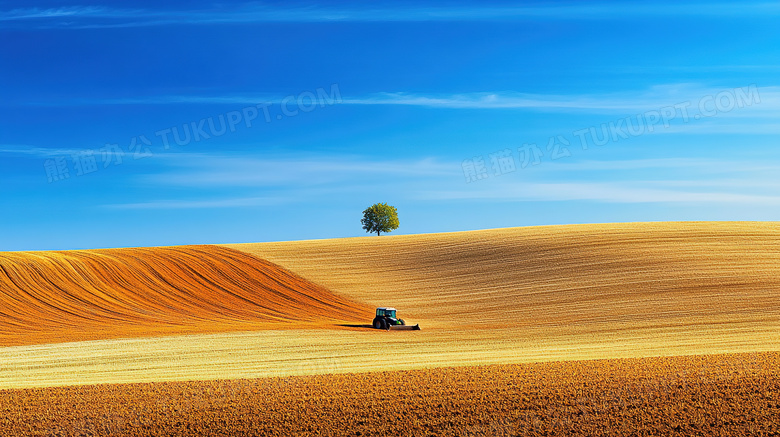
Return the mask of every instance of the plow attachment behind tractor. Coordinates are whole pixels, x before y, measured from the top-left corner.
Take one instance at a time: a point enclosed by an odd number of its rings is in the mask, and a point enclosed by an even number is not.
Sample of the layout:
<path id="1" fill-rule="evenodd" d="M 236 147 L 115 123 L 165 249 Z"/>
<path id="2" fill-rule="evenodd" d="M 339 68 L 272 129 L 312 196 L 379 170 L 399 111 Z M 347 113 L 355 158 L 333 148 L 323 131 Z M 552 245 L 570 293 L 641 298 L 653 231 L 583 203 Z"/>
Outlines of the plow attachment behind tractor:
<path id="1" fill-rule="evenodd" d="M 420 330 L 419 324 L 414 324 L 416 325 L 392 325 L 388 326 L 388 330 Z"/>

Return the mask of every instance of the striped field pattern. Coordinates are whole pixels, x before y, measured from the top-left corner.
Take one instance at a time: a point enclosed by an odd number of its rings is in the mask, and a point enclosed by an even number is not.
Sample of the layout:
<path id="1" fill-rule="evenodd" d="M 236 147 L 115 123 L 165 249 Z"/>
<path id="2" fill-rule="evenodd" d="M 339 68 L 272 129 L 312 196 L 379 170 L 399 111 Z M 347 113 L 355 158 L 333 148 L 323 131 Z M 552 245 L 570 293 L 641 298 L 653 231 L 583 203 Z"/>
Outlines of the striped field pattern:
<path id="1" fill-rule="evenodd" d="M 309 326 L 334 325 L 338 322 L 360 320 L 369 308 L 343 298 L 278 266 L 245 253 L 218 246 L 185 246 L 177 247 L 48 252 L 0 252 L 0 346 L 24 345 L 73 341 L 262 329 Z"/>

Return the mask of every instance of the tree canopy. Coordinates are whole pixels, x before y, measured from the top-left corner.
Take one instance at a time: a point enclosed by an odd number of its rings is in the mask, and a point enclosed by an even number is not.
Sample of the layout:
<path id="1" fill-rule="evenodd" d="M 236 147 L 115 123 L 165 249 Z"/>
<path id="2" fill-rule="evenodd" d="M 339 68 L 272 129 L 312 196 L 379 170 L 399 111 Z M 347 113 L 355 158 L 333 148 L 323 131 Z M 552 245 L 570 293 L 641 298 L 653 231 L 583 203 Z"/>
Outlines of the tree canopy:
<path id="1" fill-rule="evenodd" d="M 363 217 L 361 221 L 364 230 L 368 233 L 372 233 L 376 232 L 378 236 L 383 232 L 387 233 L 400 227 L 396 208 L 385 203 L 377 203 L 363 211 Z"/>

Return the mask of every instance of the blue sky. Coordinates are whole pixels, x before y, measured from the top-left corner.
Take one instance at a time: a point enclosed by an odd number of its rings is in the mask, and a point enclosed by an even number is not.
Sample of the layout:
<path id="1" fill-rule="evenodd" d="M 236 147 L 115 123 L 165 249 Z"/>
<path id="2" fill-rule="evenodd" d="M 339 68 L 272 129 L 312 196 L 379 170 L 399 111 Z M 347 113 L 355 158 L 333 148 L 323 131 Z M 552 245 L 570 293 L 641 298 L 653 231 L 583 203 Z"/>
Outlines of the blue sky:
<path id="1" fill-rule="evenodd" d="M 398 207 L 402 234 L 550 224 L 682 220 L 775 220 L 780 212 L 780 153 L 778 146 L 780 106 L 780 5 L 776 2 L 478 2 L 358 2 L 350 3 L 258 2 L 19 2 L 0 1 L 0 181 L 3 187 L 0 250 L 35 250 L 292 240 L 366 235 L 359 223 L 362 210 L 379 201 Z"/>

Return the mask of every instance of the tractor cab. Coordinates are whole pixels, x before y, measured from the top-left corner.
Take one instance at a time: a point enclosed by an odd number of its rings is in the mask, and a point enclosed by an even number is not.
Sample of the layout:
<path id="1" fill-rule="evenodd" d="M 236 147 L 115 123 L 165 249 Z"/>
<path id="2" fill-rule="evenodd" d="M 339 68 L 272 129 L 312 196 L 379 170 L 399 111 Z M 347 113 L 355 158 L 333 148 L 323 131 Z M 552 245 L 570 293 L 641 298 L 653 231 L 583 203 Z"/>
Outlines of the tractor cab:
<path id="1" fill-rule="evenodd" d="M 396 308 L 391 308 L 381 307 L 376 309 L 376 317 L 385 317 L 389 318 L 396 319 Z"/>

